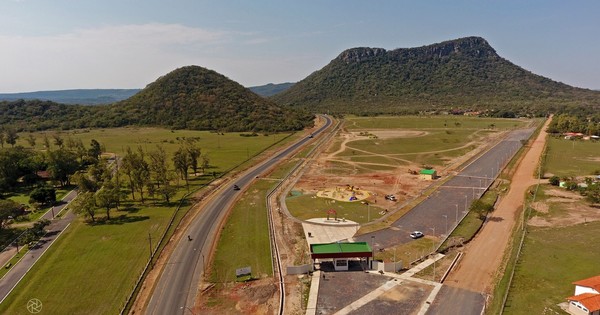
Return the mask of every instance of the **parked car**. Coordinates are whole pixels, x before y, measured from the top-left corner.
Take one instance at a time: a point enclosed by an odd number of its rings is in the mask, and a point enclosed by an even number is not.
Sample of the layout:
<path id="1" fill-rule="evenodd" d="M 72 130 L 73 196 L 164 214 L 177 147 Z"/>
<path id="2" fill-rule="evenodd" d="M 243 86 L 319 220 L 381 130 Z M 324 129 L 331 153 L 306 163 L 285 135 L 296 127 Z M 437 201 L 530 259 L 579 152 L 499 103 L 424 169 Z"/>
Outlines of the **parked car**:
<path id="1" fill-rule="evenodd" d="M 417 239 L 422 237 L 425 235 L 420 231 L 414 231 L 410 233 L 410 237 L 414 239 Z"/>

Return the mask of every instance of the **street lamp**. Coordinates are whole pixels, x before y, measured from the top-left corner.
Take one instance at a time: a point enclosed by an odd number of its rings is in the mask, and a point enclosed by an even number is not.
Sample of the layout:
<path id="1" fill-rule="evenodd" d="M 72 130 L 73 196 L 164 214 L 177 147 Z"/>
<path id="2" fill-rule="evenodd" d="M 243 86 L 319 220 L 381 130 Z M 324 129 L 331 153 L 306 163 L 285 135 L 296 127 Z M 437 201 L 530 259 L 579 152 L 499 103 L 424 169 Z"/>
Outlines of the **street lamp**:
<path id="1" fill-rule="evenodd" d="M 370 204 L 367 202 L 365 202 L 367 206 L 368 210 L 368 222 L 370 222 Z"/>
<path id="2" fill-rule="evenodd" d="M 458 222 L 458 204 L 455 204 L 456 210 L 455 223 L 457 226 Z"/>
<path id="3" fill-rule="evenodd" d="M 447 236 L 448 232 L 448 217 L 445 213 L 444 215 L 442 215 L 445 219 L 445 233 Z"/>
<path id="4" fill-rule="evenodd" d="M 371 236 L 372 250 L 372 254 L 371 265 L 371 269 L 373 268 L 374 254 L 374 242 L 375 236 L 373 235 Z"/>

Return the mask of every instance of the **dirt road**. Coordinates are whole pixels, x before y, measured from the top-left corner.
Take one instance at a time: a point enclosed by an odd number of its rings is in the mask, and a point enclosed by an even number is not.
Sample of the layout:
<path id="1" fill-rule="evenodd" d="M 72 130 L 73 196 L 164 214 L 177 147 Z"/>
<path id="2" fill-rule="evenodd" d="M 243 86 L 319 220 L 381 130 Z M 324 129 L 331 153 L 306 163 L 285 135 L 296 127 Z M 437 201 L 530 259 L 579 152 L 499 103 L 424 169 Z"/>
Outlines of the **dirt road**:
<path id="1" fill-rule="evenodd" d="M 550 121 L 548 118 L 541 131 L 520 163 L 514 174 L 509 191 L 500 201 L 497 208 L 492 214 L 494 220 L 489 220 L 478 235 L 466 248 L 461 262 L 445 281 L 446 285 L 478 292 L 491 293 L 493 281 L 502 261 L 502 257 L 510 239 L 512 229 L 520 214 L 524 201 L 524 196 L 528 187 L 537 183 L 535 172 L 546 141 L 546 129 Z"/>

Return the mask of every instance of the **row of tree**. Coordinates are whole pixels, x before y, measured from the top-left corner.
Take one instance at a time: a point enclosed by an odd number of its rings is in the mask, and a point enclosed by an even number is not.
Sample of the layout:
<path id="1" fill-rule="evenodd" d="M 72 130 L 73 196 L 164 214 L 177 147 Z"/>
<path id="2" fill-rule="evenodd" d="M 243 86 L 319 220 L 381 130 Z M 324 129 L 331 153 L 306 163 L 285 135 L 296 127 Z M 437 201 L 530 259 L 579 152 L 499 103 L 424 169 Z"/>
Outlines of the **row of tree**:
<path id="1" fill-rule="evenodd" d="M 591 115 L 579 115 L 561 114 L 553 118 L 552 122 L 548 126 L 547 132 L 552 133 L 556 133 L 577 132 L 582 133 L 588 135 L 600 135 L 600 114 L 598 113 Z"/>
<path id="2" fill-rule="evenodd" d="M 194 139 L 186 139 L 181 141 L 180 147 L 171 158 L 173 168 L 170 167 L 169 158 L 163 147 L 158 144 L 153 151 L 146 151 L 140 147 L 134 149 L 127 147 L 124 156 L 111 166 L 103 162 L 92 165 L 85 171 L 78 172 L 72 177 L 74 182 L 78 185 L 79 195 L 74 202 L 74 210 L 89 218 L 92 222 L 96 222 L 96 213 L 98 209 L 103 209 L 106 214 L 106 218 L 110 220 L 110 210 L 119 208 L 121 201 L 126 198 L 125 189 L 131 194 L 131 200 L 138 200 L 143 204 L 148 197 L 159 197 L 167 203 L 171 203 L 171 198 L 176 194 L 177 189 L 175 181 L 184 180 L 189 190 L 189 175 L 191 170 L 196 175 L 199 169 L 203 172 L 209 165 L 209 158 L 201 154 L 201 150 Z"/>

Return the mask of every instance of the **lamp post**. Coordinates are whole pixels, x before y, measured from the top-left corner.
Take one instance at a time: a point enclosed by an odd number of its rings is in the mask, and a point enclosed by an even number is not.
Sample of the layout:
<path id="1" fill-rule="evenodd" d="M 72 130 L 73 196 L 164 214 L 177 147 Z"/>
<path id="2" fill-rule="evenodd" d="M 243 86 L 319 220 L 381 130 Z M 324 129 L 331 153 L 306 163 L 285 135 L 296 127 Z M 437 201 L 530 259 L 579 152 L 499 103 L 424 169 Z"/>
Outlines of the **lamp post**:
<path id="1" fill-rule="evenodd" d="M 455 204 L 456 209 L 455 222 L 456 226 L 458 223 L 458 204 Z"/>
<path id="2" fill-rule="evenodd" d="M 375 236 L 373 235 L 371 237 L 372 249 L 372 253 L 371 266 L 371 270 L 373 266 L 372 262 L 374 261 L 374 242 Z"/>
<path id="3" fill-rule="evenodd" d="M 448 232 L 448 217 L 445 213 L 444 215 L 442 215 L 445 219 L 445 233 L 447 236 Z"/>
<path id="4" fill-rule="evenodd" d="M 367 206 L 368 210 L 368 222 L 370 222 L 370 204 L 367 202 L 365 202 Z"/>

